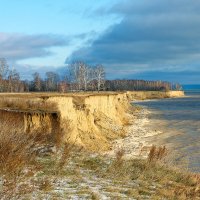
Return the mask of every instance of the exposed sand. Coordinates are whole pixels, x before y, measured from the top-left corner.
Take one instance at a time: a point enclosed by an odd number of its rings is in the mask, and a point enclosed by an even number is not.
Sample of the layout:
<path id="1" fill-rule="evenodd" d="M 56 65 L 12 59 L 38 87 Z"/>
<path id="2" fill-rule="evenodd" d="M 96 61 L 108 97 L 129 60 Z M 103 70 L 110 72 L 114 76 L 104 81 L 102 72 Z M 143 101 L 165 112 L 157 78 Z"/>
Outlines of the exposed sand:
<path id="1" fill-rule="evenodd" d="M 141 109 L 140 113 L 139 111 L 136 116 L 131 116 L 132 120 L 132 125 L 128 126 L 127 129 L 127 136 L 124 138 L 113 141 L 113 147 L 111 151 L 104 153 L 109 156 L 113 156 L 115 155 L 117 151 L 122 150 L 124 151 L 124 157 L 127 158 L 132 158 L 143 157 L 143 158 L 147 157 L 147 156 L 152 145 L 149 141 L 150 137 L 163 133 L 160 131 L 156 130 L 152 130 L 146 126 L 151 121 L 147 118 L 150 113 L 150 111 L 145 108 L 141 108 Z"/>

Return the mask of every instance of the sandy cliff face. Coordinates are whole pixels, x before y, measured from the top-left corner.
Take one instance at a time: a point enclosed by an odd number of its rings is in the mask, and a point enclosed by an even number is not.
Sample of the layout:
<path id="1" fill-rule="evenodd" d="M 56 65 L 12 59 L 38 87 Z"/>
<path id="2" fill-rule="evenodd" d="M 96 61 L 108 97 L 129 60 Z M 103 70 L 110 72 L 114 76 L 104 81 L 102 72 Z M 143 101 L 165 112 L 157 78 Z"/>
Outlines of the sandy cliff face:
<path id="1" fill-rule="evenodd" d="M 12 131 L 18 133 L 22 134 L 20 133 L 24 132 L 28 134 L 33 134 L 40 133 L 48 135 L 52 135 L 52 136 L 57 133 L 57 130 L 60 125 L 59 124 L 59 115 L 60 114 L 47 112 L 33 111 L 16 110 L 10 109 L 3 109 L 1 110 L 0 111 L 0 131 L 2 131 L 8 133 Z"/>
<path id="2" fill-rule="evenodd" d="M 184 95 L 184 91 L 170 91 L 168 92 L 167 93 L 168 97 L 172 98 L 173 97 L 184 97 L 185 93 Z"/>
<path id="3" fill-rule="evenodd" d="M 86 95 L 70 97 L 50 97 L 47 101 L 53 102 L 57 102 L 61 118 L 61 127 L 65 132 L 66 140 L 75 141 L 77 145 L 83 146 L 84 148 L 97 151 L 100 150 L 108 150 L 110 147 L 110 143 L 109 141 L 119 137 L 124 136 L 125 132 L 123 128 L 124 124 L 127 123 L 128 117 L 126 113 L 127 110 L 130 105 L 129 105 L 126 94 L 115 94 L 109 95 Z"/>
<path id="4" fill-rule="evenodd" d="M 23 113 L 24 119 L 24 131 L 28 133 L 36 132 L 37 131 L 44 131 L 44 134 L 52 134 L 56 133 L 56 127 L 60 126 L 59 125 L 59 117 L 56 113 L 40 112 L 25 112 Z"/>

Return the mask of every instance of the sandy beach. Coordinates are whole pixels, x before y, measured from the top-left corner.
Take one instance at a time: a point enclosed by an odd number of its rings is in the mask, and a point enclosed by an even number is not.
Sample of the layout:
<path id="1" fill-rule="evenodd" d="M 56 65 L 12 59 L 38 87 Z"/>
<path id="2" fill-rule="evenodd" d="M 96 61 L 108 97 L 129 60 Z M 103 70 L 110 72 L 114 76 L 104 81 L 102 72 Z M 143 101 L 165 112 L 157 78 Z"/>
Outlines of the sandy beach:
<path id="1" fill-rule="evenodd" d="M 115 155 L 117 151 L 122 150 L 124 151 L 124 157 L 128 159 L 129 158 L 135 158 L 139 157 L 139 158 L 143 157 L 143 158 L 147 157 L 149 151 L 152 145 L 150 142 L 150 138 L 154 136 L 162 133 L 162 132 L 158 130 L 152 129 L 146 126 L 150 123 L 149 116 L 150 112 L 147 108 L 141 107 L 141 109 L 136 115 L 132 116 L 131 117 L 131 125 L 126 128 L 127 134 L 127 136 L 123 138 L 113 141 L 113 146 L 112 150 L 106 153 L 106 155 L 113 156 Z"/>

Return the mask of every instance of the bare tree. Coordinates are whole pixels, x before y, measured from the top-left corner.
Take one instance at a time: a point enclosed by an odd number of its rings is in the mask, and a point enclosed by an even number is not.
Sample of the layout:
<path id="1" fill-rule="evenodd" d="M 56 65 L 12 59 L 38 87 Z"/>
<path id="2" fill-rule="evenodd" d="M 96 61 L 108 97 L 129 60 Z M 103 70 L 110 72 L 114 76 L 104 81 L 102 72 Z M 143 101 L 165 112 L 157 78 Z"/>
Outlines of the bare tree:
<path id="1" fill-rule="evenodd" d="M 59 79 L 59 75 L 57 73 L 53 72 L 46 72 L 46 82 L 45 80 L 46 86 L 46 90 L 49 91 L 56 91 L 57 89 Z"/>
<path id="2" fill-rule="evenodd" d="M 33 75 L 33 87 L 35 91 L 41 91 L 42 87 L 42 80 L 39 73 L 37 72 L 36 71 Z"/>
<path id="3" fill-rule="evenodd" d="M 13 69 L 9 71 L 8 79 L 9 89 L 10 92 L 19 92 L 20 90 L 20 83 L 21 85 L 20 77 L 19 73 L 14 69 Z"/>
<path id="4" fill-rule="evenodd" d="M 77 62 L 75 62 L 70 65 L 68 65 L 68 76 L 67 76 L 71 86 L 70 87 L 71 90 L 80 90 L 81 88 L 80 72 L 79 71 L 79 63 Z"/>
<path id="5" fill-rule="evenodd" d="M 58 87 L 58 91 L 62 93 L 69 91 L 68 90 L 68 85 L 66 81 L 61 81 L 60 83 L 59 81 Z"/>
<path id="6" fill-rule="evenodd" d="M 8 73 L 9 69 L 9 67 L 5 58 L 0 58 L 0 79 L 5 79 Z"/>
<path id="7" fill-rule="evenodd" d="M 90 83 L 91 79 L 91 72 L 92 70 L 86 63 L 79 61 L 74 63 L 68 67 L 69 73 L 69 79 L 72 84 L 75 88 L 72 88 L 80 91 L 80 90 L 84 89 L 86 92 L 88 89 L 88 84 Z M 77 89 L 76 87 L 77 85 Z"/>
<path id="8" fill-rule="evenodd" d="M 94 69 L 95 78 L 97 81 L 97 90 L 99 91 L 104 87 L 105 81 L 105 71 L 103 66 L 101 65 L 97 65 Z"/>
<path id="9" fill-rule="evenodd" d="M 6 85 L 5 81 L 9 68 L 7 62 L 5 58 L 0 58 L 0 92 L 6 91 L 6 89 L 7 85 Z"/>
<path id="10" fill-rule="evenodd" d="M 79 73 L 80 79 L 82 84 L 80 85 L 83 85 L 85 91 L 89 90 L 88 89 L 88 85 L 91 80 L 91 73 L 92 69 L 84 63 L 82 62 L 80 63 L 79 64 Z"/>

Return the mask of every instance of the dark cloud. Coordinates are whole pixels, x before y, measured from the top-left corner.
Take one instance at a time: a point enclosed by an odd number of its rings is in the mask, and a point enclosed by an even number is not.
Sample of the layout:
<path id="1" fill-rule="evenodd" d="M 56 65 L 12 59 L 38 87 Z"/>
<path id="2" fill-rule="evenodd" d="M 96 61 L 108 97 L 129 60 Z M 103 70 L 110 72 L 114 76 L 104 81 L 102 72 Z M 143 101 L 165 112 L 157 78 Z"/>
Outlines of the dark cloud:
<path id="1" fill-rule="evenodd" d="M 120 15 L 124 18 L 119 23 L 112 26 L 89 46 L 80 49 L 74 52 L 66 61 L 67 62 L 71 60 L 84 60 L 90 63 L 101 63 L 105 65 L 110 69 L 125 69 L 123 70 L 134 68 L 136 71 L 145 70 L 149 71 L 154 70 L 168 70 L 170 65 L 170 71 L 183 71 L 182 67 L 183 63 L 185 69 L 189 64 L 188 70 L 195 70 L 199 68 L 200 60 L 200 2 L 195 0 L 150 0 L 143 0 L 139 1 L 133 0 L 126 0 L 114 6 L 109 12 Z"/>
<path id="2" fill-rule="evenodd" d="M 188 84 L 199 83 L 199 77 L 200 71 L 184 71 L 176 72 L 164 71 L 166 72 L 160 71 L 147 71 L 145 72 L 138 73 L 132 74 L 126 74 L 125 78 L 129 79 L 133 79 L 150 80 L 166 80 L 175 83 Z"/>
<path id="3" fill-rule="evenodd" d="M 15 61 L 23 59 L 38 57 L 43 57 L 51 55 L 53 53 L 48 48 L 60 46 L 65 46 L 68 44 L 68 40 L 64 37 L 59 35 L 53 35 L 49 34 L 45 35 L 30 35 L 14 34 L 1 33 L 0 31 L 0 57 L 4 57 L 12 61 Z"/>
<path id="4" fill-rule="evenodd" d="M 159 14 L 170 14 L 172 13 L 183 14 L 190 13 L 188 14 L 195 13 L 199 13 L 199 11 L 200 5 L 198 1 L 194 0 L 175 0 L 177 1 L 171 0 L 162 0 L 164 1 L 156 0 L 150 0 L 152 1 L 146 0 L 139 1 L 133 0 L 122 0 L 121 2 L 117 4 L 112 7 L 111 11 L 115 13 L 129 14 L 136 15 L 136 14 L 141 15 L 145 15 L 154 14 L 152 15 Z"/>

